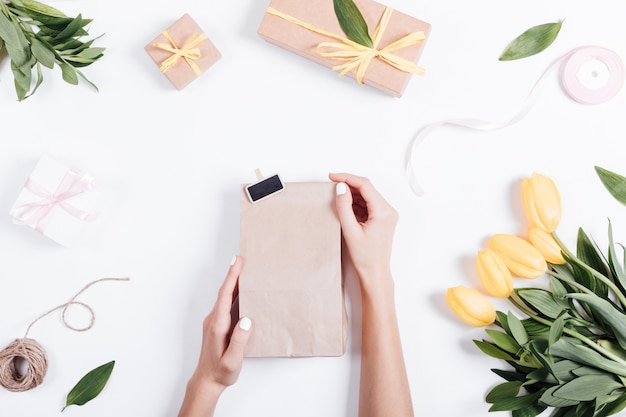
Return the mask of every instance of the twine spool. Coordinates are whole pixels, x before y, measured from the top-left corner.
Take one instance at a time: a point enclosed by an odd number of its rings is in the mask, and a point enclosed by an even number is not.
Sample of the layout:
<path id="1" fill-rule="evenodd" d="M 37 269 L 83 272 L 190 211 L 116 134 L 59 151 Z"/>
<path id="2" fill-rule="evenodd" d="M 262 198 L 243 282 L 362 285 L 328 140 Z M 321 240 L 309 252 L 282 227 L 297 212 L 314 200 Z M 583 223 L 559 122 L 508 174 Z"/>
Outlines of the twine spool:
<path id="1" fill-rule="evenodd" d="M 22 392 L 35 388 L 43 382 L 48 369 L 48 361 L 46 351 L 36 340 L 27 337 L 32 326 L 39 320 L 57 310 L 62 309 L 62 320 L 65 326 L 71 330 L 80 332 L 89 330 L 95 324 L 95 313 L 89 305 L 75 300 L 81 293 L 91 286 L 102 281 L 126 281 L 130 278 L 101 278 L 86 285 L 67 302 L 55 307 L 38 317 L 30 323 L 23 338 L 15 340 L 0 352 L 0 385 L 11 392 Z M 77 305 L 86 309 L 90 315 L 90 323 L 83 327 L 75 327 L 69 324 L 66 317 L 68 308 L 73 305 Z M 24 365 L 27 369 L 22 369 Z"/>
<path id="2" fill-rule="evenodd" d="M 27 338 L 17 339 L 7 346 L 4 350 L 0 351 L 0 384 L 9 391 L 16 392 L 26 391 L 36 387 L 42 383 L 47 372 L 48 364 L 47 356 L 45 351 L 39 343 L 33 339 Z M 20 361 L 25 361 L 27 365 L 26 371 L 22 373 Z"/>

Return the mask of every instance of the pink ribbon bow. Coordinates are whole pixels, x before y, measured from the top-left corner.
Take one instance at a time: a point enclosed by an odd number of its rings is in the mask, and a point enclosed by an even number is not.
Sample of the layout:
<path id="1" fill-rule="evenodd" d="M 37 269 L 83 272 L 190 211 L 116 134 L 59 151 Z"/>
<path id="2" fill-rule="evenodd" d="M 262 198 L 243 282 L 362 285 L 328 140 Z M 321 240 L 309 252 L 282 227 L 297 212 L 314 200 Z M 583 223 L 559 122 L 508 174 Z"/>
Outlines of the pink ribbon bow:
<path id="1" fill-rule="evenodd" d="M 30 178 L 27 179 L 24 188 L 41 198 L 41 200 L 19 206 L 18 212 L 15 216 L 15 223 L 23 225 L 30 225 L 40 233 L 44 232 L 58 207 L 60 207 L 68 213 L 79 220 L 89 222 L 97 219 L 97 214 L 92 213 L 79 209 L 68 202 L 68 200 L 93 188 L 93 178 L 78 170 L 74 169 L 70 169 L 66 174 L 56 189 L 53 193 Z"/>

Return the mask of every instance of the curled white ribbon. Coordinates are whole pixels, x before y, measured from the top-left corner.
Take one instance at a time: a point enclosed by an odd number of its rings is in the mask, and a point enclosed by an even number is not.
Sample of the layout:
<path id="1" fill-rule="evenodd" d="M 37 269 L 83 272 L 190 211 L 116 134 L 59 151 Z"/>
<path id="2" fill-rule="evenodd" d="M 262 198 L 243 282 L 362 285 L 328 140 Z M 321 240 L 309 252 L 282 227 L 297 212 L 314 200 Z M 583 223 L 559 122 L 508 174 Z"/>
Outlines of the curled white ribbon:
<path id="1" fill-rule="evenodd" d="M 624 82 L 625 71 L 623 62 L 616 53 L 608 49 L 596 46 L 584 46 L 576 48 L 557 59 L 546 68 L 527 96 L 520 110 L 508 121 L 501 123 L 471 118 L 459 118 L 440 121 L 429 124 L 420 129 L 414 138 L 410 147 L 406 169 L 409 184 L 416 195 L 421 196 L 424 192 L 417 179 L 415 168 L 415 156 L 418 145 L 434 130 L 445 125 L 450 125 L 484 131 L 498 130 L 512 125 L 523 119 L 533 106 L 536 100 L 540 87 L 546 79 L 548 74 L 560 67 L 561 85 L 570 98 L 578 102 L 586 104 L 599 104 L 607 101 L 614 97 L 621 89 Z M 590 88 L 582 82 L 578 73 L 584 63 L 595 60 L 603 64 L 608 72 L 608 78 L 602 87 L 596 88 Z"/>

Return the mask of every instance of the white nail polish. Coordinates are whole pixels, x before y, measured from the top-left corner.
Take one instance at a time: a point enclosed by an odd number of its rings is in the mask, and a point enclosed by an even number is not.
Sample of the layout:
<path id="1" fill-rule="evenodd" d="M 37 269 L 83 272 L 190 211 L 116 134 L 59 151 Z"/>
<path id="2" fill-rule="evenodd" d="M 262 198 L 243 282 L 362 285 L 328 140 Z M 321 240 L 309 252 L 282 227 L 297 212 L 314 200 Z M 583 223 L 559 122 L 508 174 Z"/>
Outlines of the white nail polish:
<path id="1" fill-rule="evenodd" d="M 245 317 L 243 318 L 242 318 L 239 324 L 239 326 L 242 330 L 247 331 L 249 331 L 251 327 L 252 323 L 250 319 L 246 317 Z"/>
<path id="2" fill-rule="evenodd" d="M 232 267 L 235 263 L 237 259 L 237 256 L 233 256 L 231 260 L 230 266 L 231 265 Z"/>
<path id="3" fill-rule="evenodd" d="M 338 195 L 342 195 L 346 193 L 347 189 L 346 184 L 342 182 L 336 184 L 336 194 Z"/>

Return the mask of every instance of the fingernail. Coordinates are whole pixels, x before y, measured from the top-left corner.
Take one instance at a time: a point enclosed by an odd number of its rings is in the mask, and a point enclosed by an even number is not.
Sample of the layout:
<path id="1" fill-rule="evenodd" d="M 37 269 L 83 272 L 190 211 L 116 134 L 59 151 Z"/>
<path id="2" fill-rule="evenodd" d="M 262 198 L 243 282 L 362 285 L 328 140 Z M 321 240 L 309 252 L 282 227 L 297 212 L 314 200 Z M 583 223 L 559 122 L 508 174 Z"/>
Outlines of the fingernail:
<path id="1" fill-rule="evenodd" d="M 245 317 L 240 320 L 239 325 L 240 328 L 245 331 L 249 331 L 252 323 L 250 319 L 246 317 Z"/>
<path id="2" fill-rule="evenodd" d="M 232 257 L 231 261 L 230 266 L 233 266 L 235 263 L 237 259 L 237 256 L 236 255 Z"/>
<path id="3" fill-rule="evenodd" d="M 346 184 L 342 182 L 336 184 L 336 194 L 338 195 L 342 195 L 346 193 L 347 189 Z"/>

